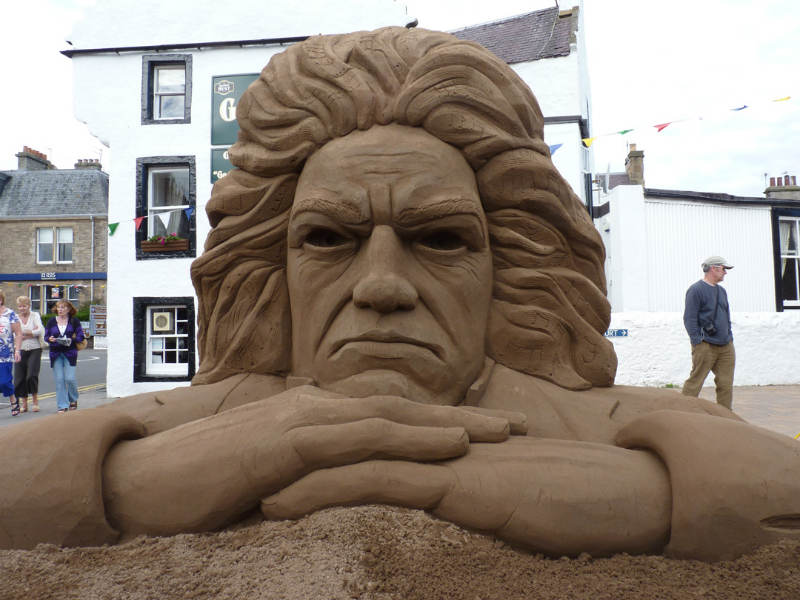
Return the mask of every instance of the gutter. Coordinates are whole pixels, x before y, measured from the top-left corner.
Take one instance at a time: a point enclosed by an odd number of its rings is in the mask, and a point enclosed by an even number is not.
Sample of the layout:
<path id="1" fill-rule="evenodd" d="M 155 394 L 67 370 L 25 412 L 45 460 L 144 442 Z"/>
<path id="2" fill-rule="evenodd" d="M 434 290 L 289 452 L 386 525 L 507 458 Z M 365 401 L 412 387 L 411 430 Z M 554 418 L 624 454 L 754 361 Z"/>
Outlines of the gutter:
<path id="1" fill-rule="evenodd" d="M 126 52 L 169 51 L 175 50 L 236 47 L 292 44 L 306 40 L 309 36 L 293 36 L 295 37 L 267 38 L 250 40 L 230 41 L 198 42 L 190 43 L 132 46 L 63 50 L 59 52 L 63 55 L 71 58 L 77 55 L 112 53 L 118 54 Z"/>

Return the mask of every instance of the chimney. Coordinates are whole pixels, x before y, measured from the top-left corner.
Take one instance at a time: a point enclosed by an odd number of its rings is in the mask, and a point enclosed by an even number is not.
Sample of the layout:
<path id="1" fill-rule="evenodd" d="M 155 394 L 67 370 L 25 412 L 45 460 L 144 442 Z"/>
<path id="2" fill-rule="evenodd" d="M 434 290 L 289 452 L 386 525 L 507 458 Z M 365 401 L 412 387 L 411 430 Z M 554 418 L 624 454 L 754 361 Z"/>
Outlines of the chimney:
<path id="1" fill-rule="evenodd" d="M 15 155 L 18 159 L 18 170 L 27 170 L 31 171 L 36 170 L 42 170 L 55 169 L 56 167 L 48 160 L 46 155 L 27 146 L 24 146 L 22 152 L 18 153 Z"/>
<path id="2" fill-rule="evenodd" d="M 800 186 L 797 185 L 796 176 L 787 174 L 783 176 L 770 177 L 769 181 L 769 185 L 764 192 L 767 198 L 773 200 L 779 200 L 800 201 Z"/>
<path id="3" fill-rule="evenodd" d="M 626 173 L 631 184 L 644 186 L 643 165 L 643 160 L 644 152 L 636 149 L 636 144 L 630 144 L 628 156 L 625 161 L 625 167 Z"/>
<path id="4" fill-rule="evenodd" d="M 97 159 L 79 159 L 74 165 L 74 169 L 91 169 L 102 170 L 101 162 Z"/>

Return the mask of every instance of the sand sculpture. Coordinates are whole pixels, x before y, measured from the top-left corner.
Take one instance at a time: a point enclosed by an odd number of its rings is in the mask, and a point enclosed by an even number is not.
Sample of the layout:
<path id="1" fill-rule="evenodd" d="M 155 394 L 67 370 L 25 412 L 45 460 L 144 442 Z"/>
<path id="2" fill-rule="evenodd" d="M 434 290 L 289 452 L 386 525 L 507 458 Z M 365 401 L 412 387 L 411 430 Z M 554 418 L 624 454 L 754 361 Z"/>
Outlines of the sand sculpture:
<path id="1" fill-rule="evenodd" d="M 121 399 L 107 406 L 6 429 L 0 441 L 7 458 L 0 467 L 0 546 L 27 548 L 38 542 L 92 546 L 139 533 L 166 535 L 219 528 L 260 511 L 268 519 L 293 518 L 327 506 L 380 503 L 422 508 L 446 520 L 540 552 L 555 554 L 657 553 L 708 560 L 733 557 L 781 537 L 800 536 L 800 443 L 745 423 L 725 408 L 670 391 L 613 386 L 616 356 L 602 334 L 610 321 L 603 269 L 604 249 L 584 208 L 554 167 L 543 139 L 543 118 L 533 94 L 509 67 L 483 48 L 445 34 L 415 29 L 392 28 L 310 39 L 275 56 L 240 101 L 240 141 L 229 151 L 237 169 L 216 184 L 207 211 L 213 227 L 203 254 L 191 267 L 199 299 L 201 365 L 191 387 Z"/>

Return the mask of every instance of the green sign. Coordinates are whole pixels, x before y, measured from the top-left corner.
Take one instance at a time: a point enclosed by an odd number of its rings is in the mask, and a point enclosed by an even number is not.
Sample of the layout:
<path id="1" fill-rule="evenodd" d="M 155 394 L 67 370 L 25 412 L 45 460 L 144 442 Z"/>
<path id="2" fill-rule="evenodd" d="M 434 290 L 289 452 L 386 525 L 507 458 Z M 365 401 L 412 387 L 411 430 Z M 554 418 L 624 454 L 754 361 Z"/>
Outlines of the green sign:
<path id="1" fill-rule="evenodd" d="M 236 142 L 238 131 L 238 124 L 236 120 L 236 108 L 242 94 L 249 85 L 258 78 L 258 74 L 241 74 L 235 75 L 216 76 L 212 78 L 212 108 L 211 131 L 211 145 L 222 145 L 229 146 Z"/>
<path id="2" fill-rule="evenodd" d="M 228 172 L 234 168 L 228 157 L 228 148 L 221 149 L 211 149 L 211 183 L 213 184 L 218 180 L 225 176 Z"/>

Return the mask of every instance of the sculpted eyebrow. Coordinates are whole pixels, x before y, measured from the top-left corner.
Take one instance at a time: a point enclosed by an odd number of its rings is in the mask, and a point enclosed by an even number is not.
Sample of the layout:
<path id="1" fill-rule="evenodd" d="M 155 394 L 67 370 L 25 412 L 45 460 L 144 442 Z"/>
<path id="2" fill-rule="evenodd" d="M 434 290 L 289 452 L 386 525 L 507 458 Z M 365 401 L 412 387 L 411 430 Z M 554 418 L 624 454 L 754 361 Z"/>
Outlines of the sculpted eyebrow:
<path id="1" fill-rule="evenodd" d="M 480 219 L 480 213 L 474 202 L 466 199 L 453 198 L 449 198 L 438 202 L 417 207 L 412 207 L 406 208 L 399 212 L 396 217 L 396 222 L 401 225 L 407 227 L 411 227 L 449 216 L 460 215 L 474 216 L 476 219 Z"/>
<path id="2" fill-rule="evenodd" d="M 365 215 L 360 207 L 345 200 L 338 200 L 334 201 L 317 197 L 310 197 L 296 202 L 293 208 L 293 218 L 305 213 L 312 213 L 321 214 L 328 217 L 332 220 L 345 224 L 358 225 L 368 222 L 369 218 Z"/>

